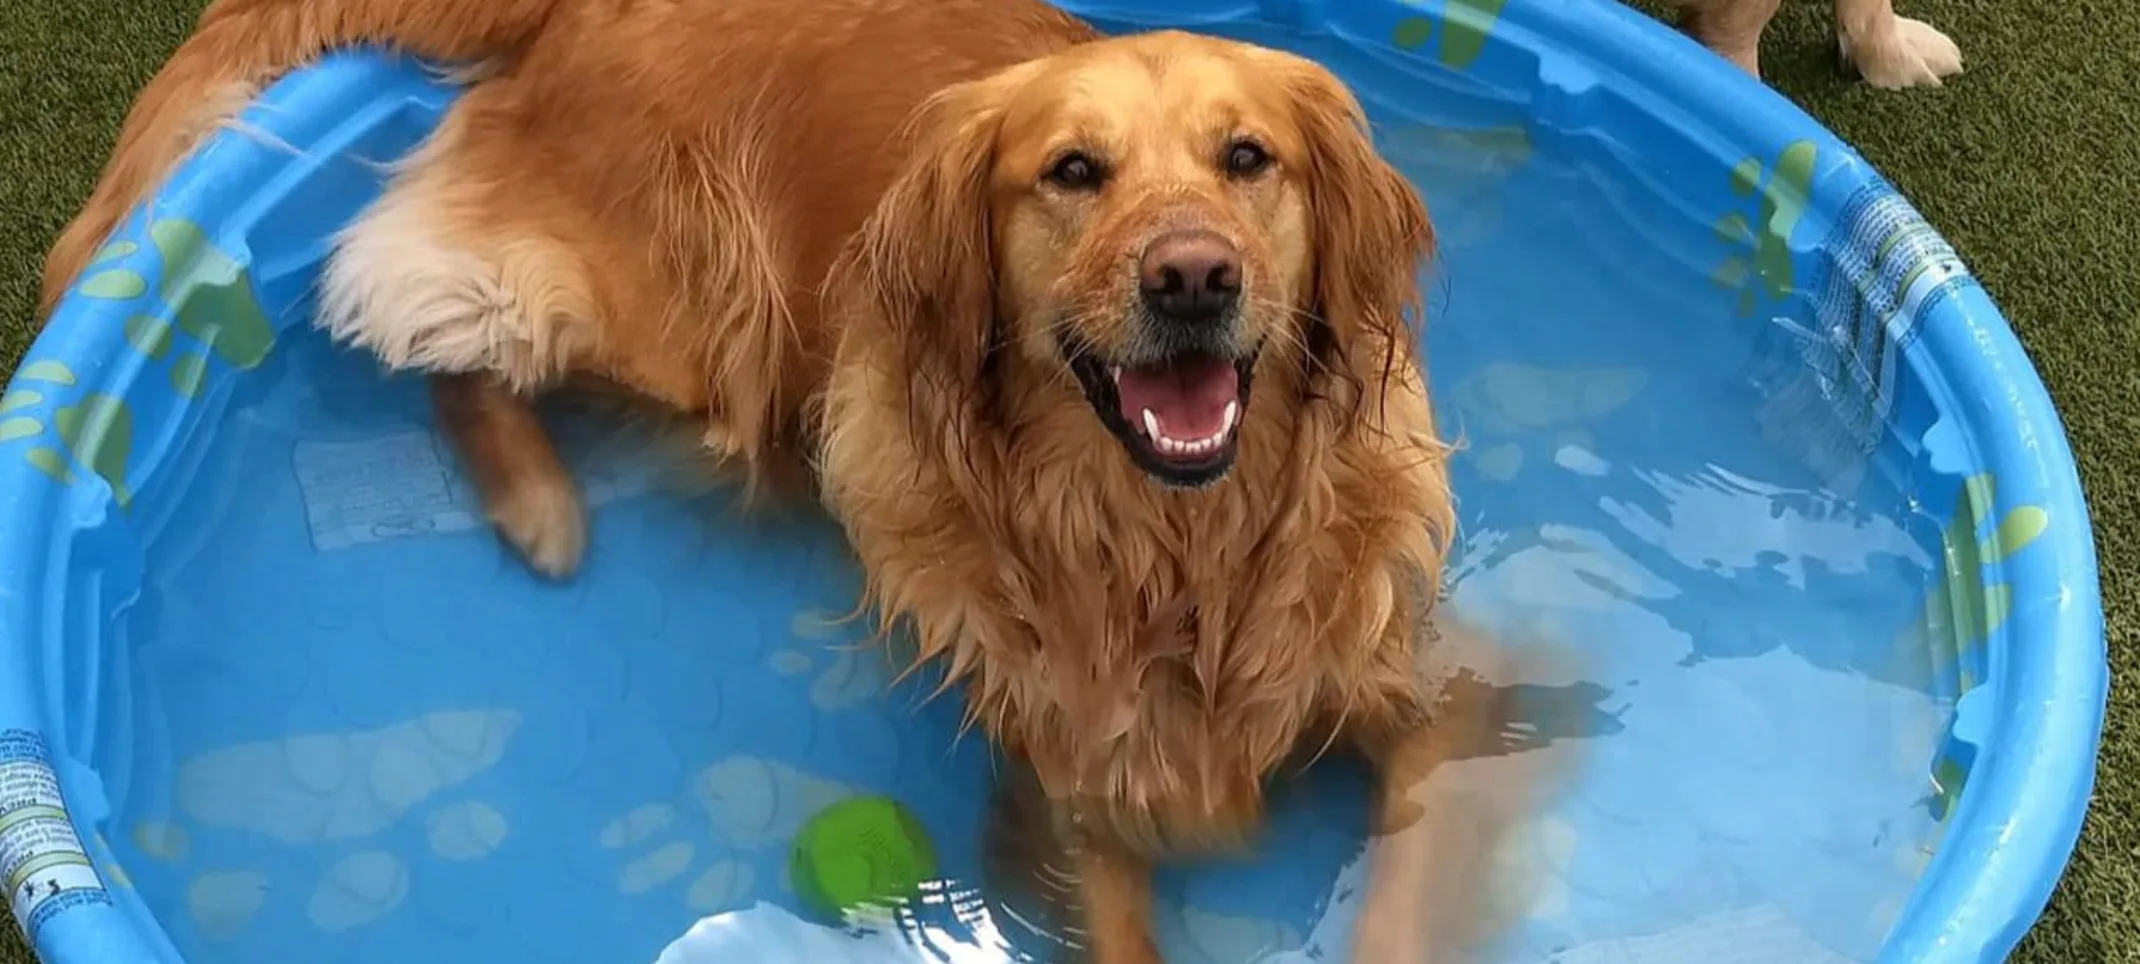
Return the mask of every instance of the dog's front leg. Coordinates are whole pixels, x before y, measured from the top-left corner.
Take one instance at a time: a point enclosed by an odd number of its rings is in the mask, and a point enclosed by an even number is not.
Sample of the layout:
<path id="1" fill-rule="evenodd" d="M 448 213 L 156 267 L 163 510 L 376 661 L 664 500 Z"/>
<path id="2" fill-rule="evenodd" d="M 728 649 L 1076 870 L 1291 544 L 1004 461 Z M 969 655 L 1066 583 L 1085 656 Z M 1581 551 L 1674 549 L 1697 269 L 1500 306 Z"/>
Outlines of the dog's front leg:
<path id="1" fill-rule="evenodd" d="M 1527 851 L 1502 849 L 1519 834 L 1532 831 L 1537 802 L 1566 761 L 1567 747 L 1527 746 L 1515 738 L 1518 707 L 1511 703 L 1513 679 L 1528 674 L 1487 638 L 1452 620 L 1437 617 L 1431 628 L 1432 659 L 1422 661 L 1420 679 L 1431 679 L 1431 712 L 1382 720 L 1355 730 L 1351 739 L 1375 768 L 1377 778 L 1372 846 L 1352 959 L 1359 964 L 1450 964 L 1477 959 L 1486 942 L 1518 918 L 1545 886 L 1537 867 L 1509 860 Z"/>
<path id="2" fill-rule="evenodd" d="M 1082 841 L 1075 847 L 1073 859 L 1080 884 L 1087 964 L 1161 964 L 1161 958 L 1152 937 L 1152 908 L 1151 867 L 1145 859 Z"/>
<path id="3" fill-rule="evenodd" d="M 1462 721 L 1445 725 L 1426 723 L 1379 736 L 1362 745 L 1377 772 L 1369 869 L 1351 959 L 1358 964 L 1430 964 L 1447 960 L 1464 935 L 1449 932 L 1445 922 L 1450 909 L 1437 888 L 1450 886 L 1450 869 L 1476 860 L 1475 855 L 1451 852 L 1475 843 L 1444 826 L 1454 814 L 1429 780 L 1456 753 Z"/>

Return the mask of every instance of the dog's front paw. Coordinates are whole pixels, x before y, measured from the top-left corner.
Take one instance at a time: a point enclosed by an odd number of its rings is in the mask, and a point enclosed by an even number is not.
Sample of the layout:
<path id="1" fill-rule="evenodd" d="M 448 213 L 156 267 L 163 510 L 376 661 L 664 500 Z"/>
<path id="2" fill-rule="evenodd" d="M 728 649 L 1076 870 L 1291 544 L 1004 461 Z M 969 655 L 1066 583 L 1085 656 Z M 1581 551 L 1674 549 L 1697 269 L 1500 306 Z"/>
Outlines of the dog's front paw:
<path id="1" fill-rule="evenodd" d="M 587 519 L 576 487 L 566 477 L 536 476 L 517 481 L 493 503 L 490 515 L 501 536 L 515 547 L 532 568 L 550 578 L 565 578 L 577 569 L 587 542 Z"/>
<path id="2" fill-rule="evenodd" d="M 1868 84 L 1885 89 L 1942 85 L 1943 79 L 1962 71 L 1962 55 L 1954 41 L 1928 23 L 1904 17 L 1896 17 L 1885 26 L 1857 38 L 1846 34 L 1839 38 L 1843 56 L 1853 64 Z"/>

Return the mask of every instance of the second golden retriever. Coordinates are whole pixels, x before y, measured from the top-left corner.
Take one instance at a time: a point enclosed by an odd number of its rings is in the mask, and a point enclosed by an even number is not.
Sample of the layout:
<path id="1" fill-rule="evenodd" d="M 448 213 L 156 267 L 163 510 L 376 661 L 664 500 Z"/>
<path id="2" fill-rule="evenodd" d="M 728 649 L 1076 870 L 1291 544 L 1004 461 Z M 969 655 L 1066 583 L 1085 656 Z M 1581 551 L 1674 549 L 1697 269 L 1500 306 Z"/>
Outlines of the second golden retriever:
<path id="1" fill-rule="evenodd" d="M 578 565 L 588 525 L 575 490 L 528 400 L 571 379 L 598 379 L 704 421 L 706 444 L 767 485 L 808 477 L 845 528 L 865 569 L 869 601 L 959 687 L 972 719 L 1035 773 L 1077 863 L 1091 955 L 1103 963 L 1156 961 L 1149 925 L 1149 864 L 1172 853 L 1244 845 L 1260 823 L 1264 784 L 1288 761 L 1341 744 L 1379 766 L 1385 829 L 1417 817 L 1407 792 L 1448 753 L 1416 668 L 1454 517 L 1417 349 L 1418 273 L 1433 236 L 1412 186 L 1374 153 L 1353 95 L 1316 63 L 1268 49 L 1173 32 L 1108 40 L 1038 0 L 218 0 L 137 101 L 101 182 L 48 260 L 48 303 L 151 184 L 270 79 L 328 49 L 365 41 L 470 63 L 471 88 L 371 207 L 338 238 L 322 277 L 322 325 L 394 366 L 434 374 L 440 414 L 502 533 L 541 571 L 563 575 Z M 1402 895 L 1383 895 L 1363 921 L 1362 960 L 1425 959 L 1428 945 Z"/>

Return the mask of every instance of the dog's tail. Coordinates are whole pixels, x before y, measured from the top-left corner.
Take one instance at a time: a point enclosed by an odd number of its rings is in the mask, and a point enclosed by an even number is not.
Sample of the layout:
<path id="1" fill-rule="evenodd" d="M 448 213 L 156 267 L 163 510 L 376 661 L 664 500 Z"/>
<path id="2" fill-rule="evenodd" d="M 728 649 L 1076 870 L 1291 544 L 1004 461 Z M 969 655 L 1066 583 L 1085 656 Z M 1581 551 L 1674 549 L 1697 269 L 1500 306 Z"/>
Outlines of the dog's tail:
<path id="1" fill-rule="evenodd" d="M 212 0 L 189 37 L 143 89 L 126 117 L 112 154 L 83 208 L 58 237 L 45 260 L 39 315 L 47 315 L 102 242 L 132 208 L 210 133 L 244 109 L 264 86 L 281 75 L 335 49 L 373 43 L 440 60 L 465 61 L 507 56 L 532 41 L 558 6 L 571 0 Z"/>

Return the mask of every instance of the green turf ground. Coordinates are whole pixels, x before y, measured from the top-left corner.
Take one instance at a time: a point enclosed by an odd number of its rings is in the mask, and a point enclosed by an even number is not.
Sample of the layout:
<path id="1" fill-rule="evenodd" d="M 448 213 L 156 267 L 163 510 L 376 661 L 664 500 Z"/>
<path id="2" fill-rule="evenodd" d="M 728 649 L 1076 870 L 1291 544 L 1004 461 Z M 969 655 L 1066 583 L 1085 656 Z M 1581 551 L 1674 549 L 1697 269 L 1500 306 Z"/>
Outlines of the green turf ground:
<path id="1" fill-rule="evenodd" d="M 1906 10 L 1943 27 L 1963 48 L 1969 71 L 1945 90 L 1889 93 L 1852 85 L 1833 68 L 1825 0 L 1790 0 L 1764 48 L 1771 81 L 1854 144 L 1904 190 L 1959 249 L 2011 318 L 2063 412 L 2093 505 L 2116 675 L 2096 800 L 2078 853 L 2048 913 L 2015 960 L 2036 964 L 2140 961 L 2140 699 L 2133 688 L 2140 606 L 2140 344 L 2140 54 L 2140 4 L 2130 0 L 1902 0 Z M 188 27 L 202 0 L 0 0 L 0 370 L 10 370 L 32 333 L 31 311 L 42 251 L 90 186 L 131 97 Z M 28 961 L 9 928 L 0 945 L 0 964 Z"/>

